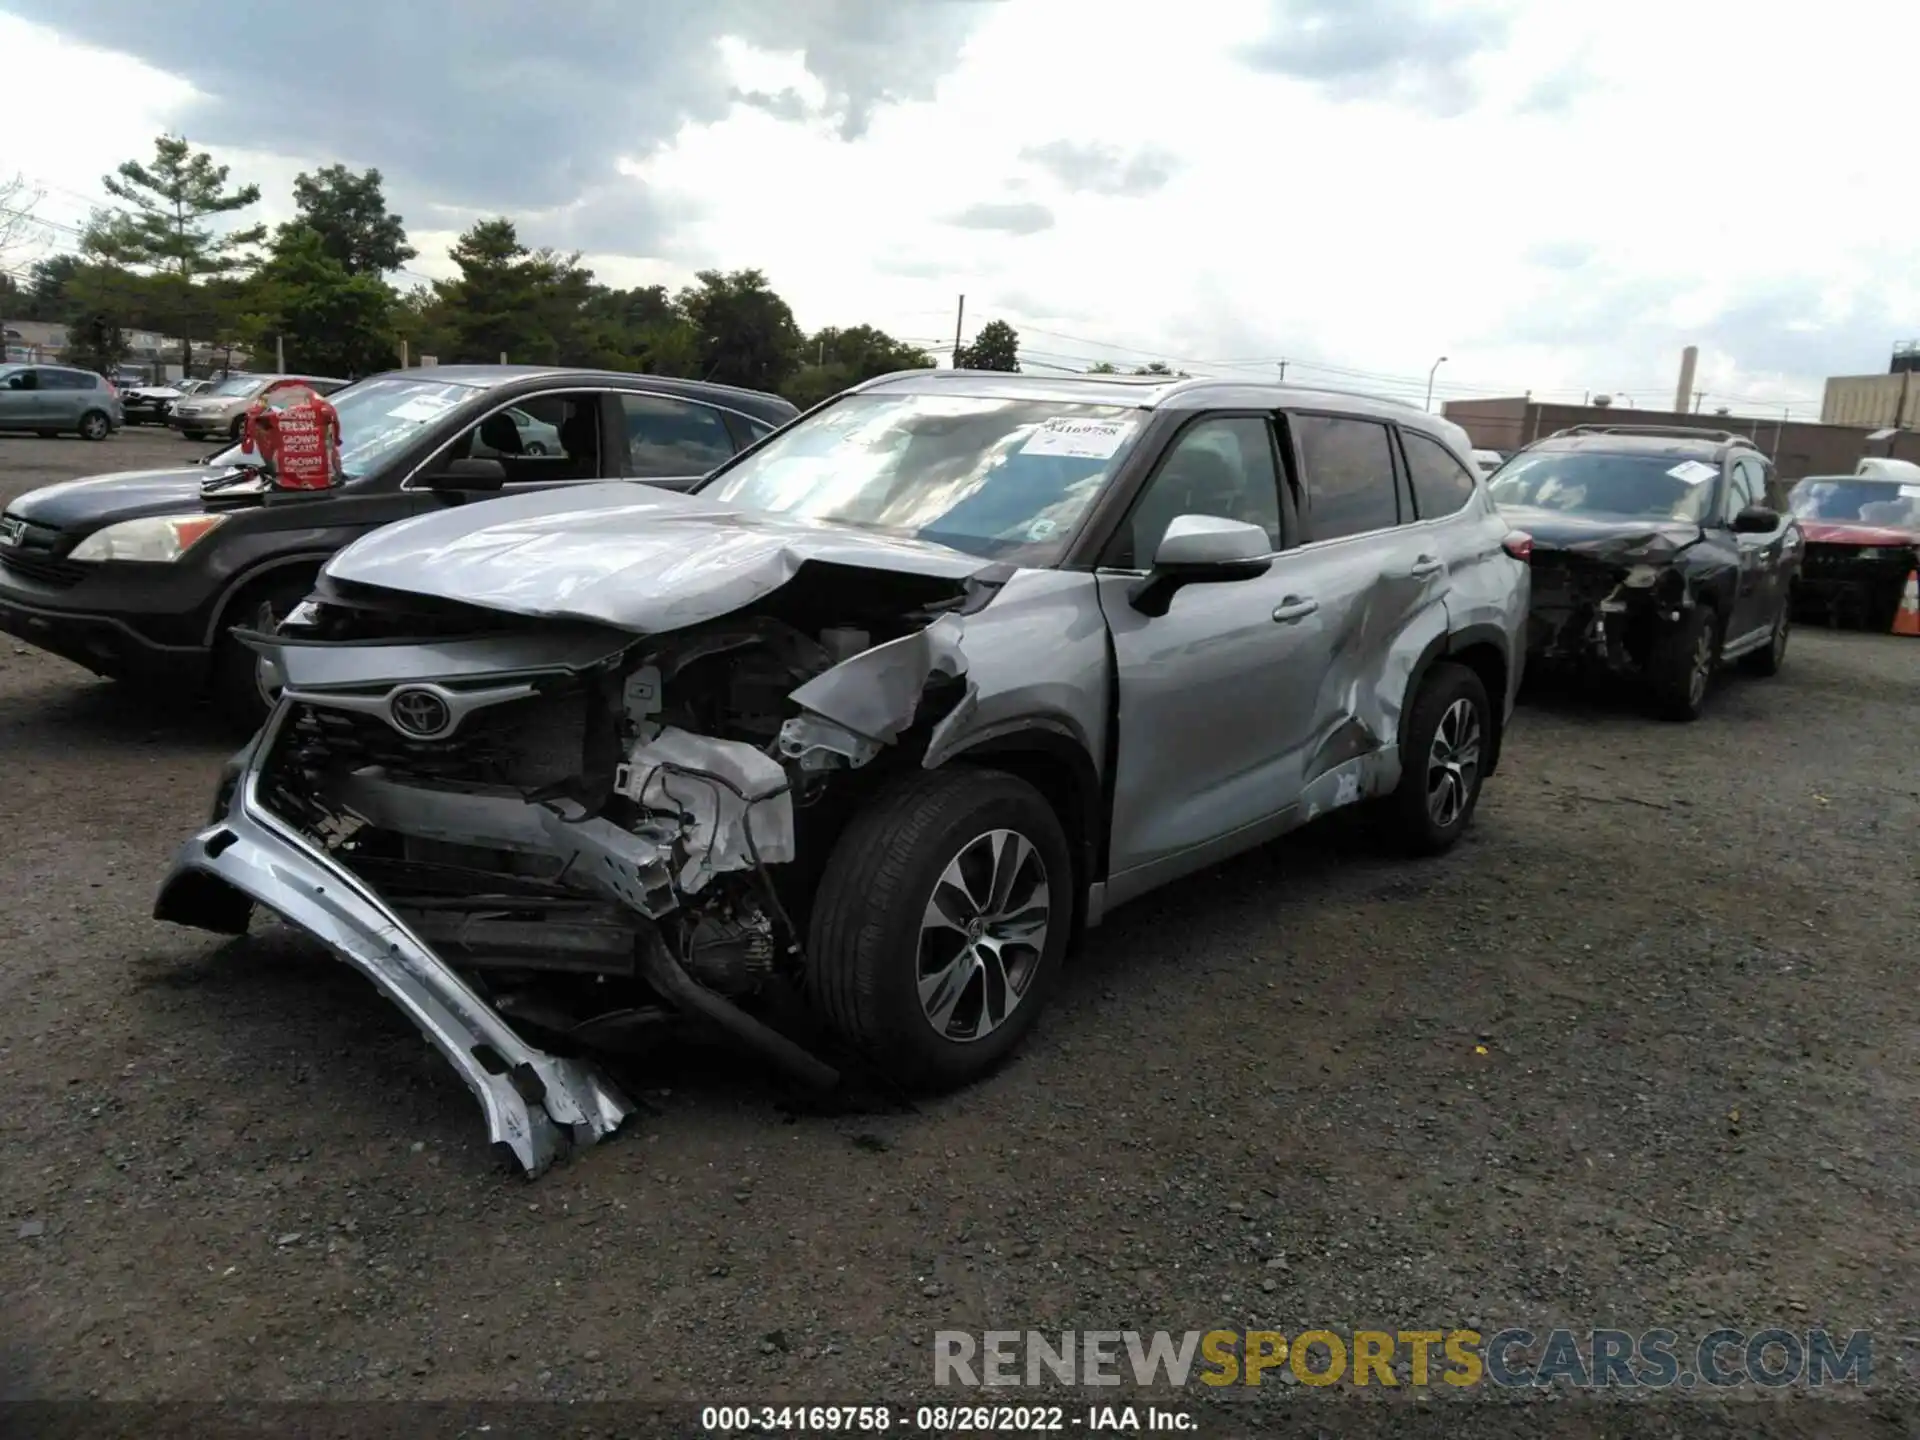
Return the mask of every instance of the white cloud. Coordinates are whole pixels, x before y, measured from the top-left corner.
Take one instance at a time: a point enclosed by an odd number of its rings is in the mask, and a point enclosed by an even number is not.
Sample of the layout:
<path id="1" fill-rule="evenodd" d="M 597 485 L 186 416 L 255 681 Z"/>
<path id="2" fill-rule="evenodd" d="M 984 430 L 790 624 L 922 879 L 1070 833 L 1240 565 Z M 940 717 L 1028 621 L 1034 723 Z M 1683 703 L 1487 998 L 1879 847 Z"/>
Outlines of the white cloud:
<path id="1" fill-rule="evenodd" d="M 1296 22 L 1334 13 L 1320 0 L 1209 0 L 1205 25 L 1172 25 L 1150 0 L 1011 0 L 978 8 L 940 71 L 841 37 L 817 54 L 770 30 L 725 39 L 711 59 L 720 102 L 700 101 L 676 127 L 638 136 L 589 206 L 517 212 L 526 241 L 580 247 L 610 283 L 681 283 L 697 268 L 760 267 L 809 326 L 870 322 L 931 344 L 951 336 L 955 296 L 966 293 L 969 326 L 1006 317 L 1053 363 L 1162 357 L 1200 368 L 1290 362 L 1289 377 L 1418 395 L 1439 354 L 1441 395 L 1604 390 L 1657 402 L 1669 394 L 1682 344 L 1702 346 L 1701 387 L 1741 404 L 1816 406 L 1825 374 L 1882 369 L 1890 343 L 1920 332 L 1920 244 L 1900 162 L 1910 145 L 1908 57 L 1920 43 L 1920 14 L 1891 0 L 1838 0 L 1772 25 L 1727 0 L 1502 3 L 1500 23 L 1472 28 L 1414 0 L 1375 0 L 1351 13 L 1396 18 L 1393 34 Z M 186 83 L 121 57 L 102 58 L 0 13 L 14 113 L 60 115 L 61 124 L 18 128 L 12 164 L 76 192 L 97 193 L 98 176 L 198 101 Z M 403 201 L 426 274 L 445 274 L 444 247 L 477 210 L 434 208 L 430 174 L 418 166 Z M 317 142 L 311 155 L 220 156 L 283 199 L 292 171 L 337 159 L 381 166 L 381 155 L 333 155 Z M 809 64 L 859 71 L 861 131 Z M 499 156 L 505 171 L 553 161 L 532 149 Z M 80 73 L 112 106 L 73 105 Z M 462 207 L 488 203 L 463 172 Z"/>

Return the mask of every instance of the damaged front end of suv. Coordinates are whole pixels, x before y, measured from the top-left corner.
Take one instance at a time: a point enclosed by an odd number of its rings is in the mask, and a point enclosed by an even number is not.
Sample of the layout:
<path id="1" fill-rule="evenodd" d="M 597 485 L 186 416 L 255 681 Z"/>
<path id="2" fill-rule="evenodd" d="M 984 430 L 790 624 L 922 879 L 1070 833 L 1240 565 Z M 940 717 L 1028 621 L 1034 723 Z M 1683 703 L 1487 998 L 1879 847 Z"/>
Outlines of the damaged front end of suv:
<path id="1" fill-rule="evenodd" d="M 1532 596 L 1529 624 L 1529 652 L 1546 664 L 1598 665 L 1619 674 L 1643 678 L 1658 656 L 1661 637 L 1680 627 L 1698 601 L 1684 552 L 1698 542 L 1699 533 L 1675 535 L 1658 528 L 1593 537 L 1563 536 L 1556 544 L 1530 529 Z M 1530 520 L 1537 529 L 1551 533 L 1553 527 L 1538 517 L 1521 517 L 1516 524 Z"/>
<path id="2" fill-rule="evenodd" d="M 788 911 L 849 811 L 892 771 L 922 763 L 933 730 L 969 699 L 963 618 L 995 592 L 994 570 L 973 557 L 907 542 L 834 547 L 761 529 L 701 524 L 699 500 L 663 494 L 626 508 L 665 513 L 651 540 L 602 548 L 655 579 L 636 600 L 633 587 L 586 588 L 582 563 L 537 568 L 571 588 L 537 601 L 512 558 L 473 556 L 469 538 L 422 557 L 397 552 L 354 567 L 365 541 L 275 633 L 245 636 L 278 674 L 282 698 L 261 733 L 228 767 L 210 824 L 184 845 L 155 905 L 157 918 L 229 934 L 244 933 L 255 905 L 306 931 L 365 974 L 413 1019 L 480 1098 L 491 1138 L 530 1173 L 618 1128 L 633 1106 L 592 1057 L 643 1048 L 663 1025 L 692 1023 L 730 1036 L 811 1086 L 832 1086 L 837 1072 L 755 1012 L 799 981 L 802 937 Z M 501 609 L 434 594 L 435 567 L 474 569 Z"/>

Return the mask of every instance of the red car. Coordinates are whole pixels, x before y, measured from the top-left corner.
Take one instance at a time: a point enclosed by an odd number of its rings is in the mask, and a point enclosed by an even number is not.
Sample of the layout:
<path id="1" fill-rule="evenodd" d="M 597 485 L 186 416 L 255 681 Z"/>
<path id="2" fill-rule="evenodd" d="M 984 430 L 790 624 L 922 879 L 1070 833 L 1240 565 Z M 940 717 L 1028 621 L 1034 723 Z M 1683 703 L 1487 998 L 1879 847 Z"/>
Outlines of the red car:
<path id="1" fill-rule="evenodd" d="M 1809 476 L 1796 483 L 1788 497 L 1789 508 L 1799 522 L 1807 543 L 1802 567 L 1794 585 L 1795 608 L 1804 615 L 1833 623 L 1848 622 L 1883 631 L 1890 628 L 1907 577 L 1920 562 L 1920 481 L 1857 475 Z"/>

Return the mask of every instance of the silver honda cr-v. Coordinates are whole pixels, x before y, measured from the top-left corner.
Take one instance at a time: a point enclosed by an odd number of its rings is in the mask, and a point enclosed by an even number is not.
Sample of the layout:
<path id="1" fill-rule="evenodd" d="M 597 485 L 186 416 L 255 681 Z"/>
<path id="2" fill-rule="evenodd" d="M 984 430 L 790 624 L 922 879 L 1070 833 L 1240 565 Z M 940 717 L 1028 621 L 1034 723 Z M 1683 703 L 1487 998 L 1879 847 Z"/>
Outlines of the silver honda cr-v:
<path id="1" fill-rule="evenodd" d="M 211 824 L 185 845 L 156 905 L 159 917 L 235 934 L 260 904 L 366 972 L 435 1042 L 482 1099 L 491 1132 L 529 1171 L 616 1128 L 631 1106 L 595 1057 L 647 1045 L 664 1025 L 694 1021 L 821 1085 L 858 1063 L 915 1086 L 952 1086 L 990 1071 L 1030 1030 L 1074 935 L 1126 901 L 1338 808 L 1366 803 L 1406 849 L 1435 853 L 1458 839 L 1495 764 L 1519 679 L 1529 590 L 1525 543 L 1491 507 L 1460 429 L 1411 407 L 1344 394 L 1243 383 L 923 371 L 870 382 L 799 418 L 683 493 L 635 483 L 598 483 L 472 502 L 501 479 L 455 442 L 410 477 L 432 511 L 364 537 L 330 561 L 313 596 L 272 635 L 251 638 L 284 690 L 272 718 L 227 772 Z"/>

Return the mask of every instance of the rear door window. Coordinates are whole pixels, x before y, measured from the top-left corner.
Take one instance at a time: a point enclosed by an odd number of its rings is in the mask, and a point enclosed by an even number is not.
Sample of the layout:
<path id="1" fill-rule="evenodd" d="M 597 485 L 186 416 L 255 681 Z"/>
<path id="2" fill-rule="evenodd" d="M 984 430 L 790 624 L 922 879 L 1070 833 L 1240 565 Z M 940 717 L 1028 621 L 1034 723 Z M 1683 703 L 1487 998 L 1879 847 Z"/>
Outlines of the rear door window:
<path id="1" fill-rule="evenodd" d="M 1386 423 L 1361 418 L 1292 413 L 1287 417 L 1300 449 L 1307 500 L 1307 527 L 1311 541 L 1331 540 L 1391 527 L 1399 523 L 1399 505 L 1390 433 Z"/>
<path id="2" fill-rule="evenodd" d="M 1403 427 L 1401 433 L 1417 517 L 1423 520 L 1440 518 L 1457 512 L 1472 498 L 1475 488 L 1474 477 L 1448 448 L 1427 435 Z"/>
<path id="3" fill-rule="evenodd" d="M 701 476 L 733 456 L 736 447 L 720 413 L 707 406 L 670 396 L 628 392 L 619 395 L 628 442 L 628 474 L 634 478 L 645 479 Z"/>

